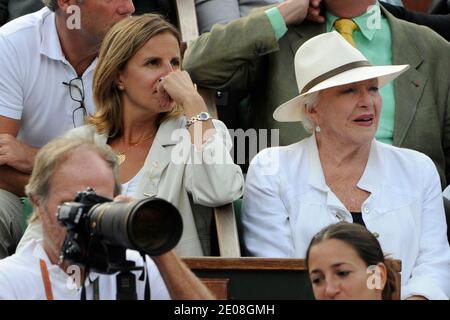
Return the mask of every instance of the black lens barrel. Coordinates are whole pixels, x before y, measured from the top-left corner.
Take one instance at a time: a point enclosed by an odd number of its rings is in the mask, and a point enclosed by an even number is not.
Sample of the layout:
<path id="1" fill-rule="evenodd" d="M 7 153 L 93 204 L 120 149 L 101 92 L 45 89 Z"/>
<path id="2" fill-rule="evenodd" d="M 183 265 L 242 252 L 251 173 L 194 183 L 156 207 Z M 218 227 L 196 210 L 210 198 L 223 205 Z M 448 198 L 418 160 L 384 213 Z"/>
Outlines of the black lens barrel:
<path id="1" fill-rule="evenodd" d="M 182 219 L 178 210 L 170 203 L 165 200 L 157 198 L 149 198 L 127 202 L 108 202 L 95 205 L 89 211 L 87 224 L 90 230 L 90 232 L 106 244 L 132 249 L 154 256 L 160 255 L 174 248 L 181 237 L 183 226 Z"/>

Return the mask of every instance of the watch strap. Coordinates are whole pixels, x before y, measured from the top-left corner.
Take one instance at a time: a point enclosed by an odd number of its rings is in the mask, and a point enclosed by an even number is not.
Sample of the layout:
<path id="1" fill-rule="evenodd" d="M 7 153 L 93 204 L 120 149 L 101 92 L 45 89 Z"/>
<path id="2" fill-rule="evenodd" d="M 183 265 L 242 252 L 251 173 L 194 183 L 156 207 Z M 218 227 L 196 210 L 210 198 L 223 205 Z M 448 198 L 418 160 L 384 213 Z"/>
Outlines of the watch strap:
<path id="1" fill-rule="evenodd" d="M 201 116 L 202 114 L 200 113 L 195 116 L 192 117 L 188 119 L 185 126 L 187 130 L 192 124 L 193 124 L 198 121 L 205 121 L 210 119 L 211 118 L 208 113 L 204 112 L 201 113 L 207 114 L 205 115 L 207 116 L 206 118 L 202 118 Z"/>

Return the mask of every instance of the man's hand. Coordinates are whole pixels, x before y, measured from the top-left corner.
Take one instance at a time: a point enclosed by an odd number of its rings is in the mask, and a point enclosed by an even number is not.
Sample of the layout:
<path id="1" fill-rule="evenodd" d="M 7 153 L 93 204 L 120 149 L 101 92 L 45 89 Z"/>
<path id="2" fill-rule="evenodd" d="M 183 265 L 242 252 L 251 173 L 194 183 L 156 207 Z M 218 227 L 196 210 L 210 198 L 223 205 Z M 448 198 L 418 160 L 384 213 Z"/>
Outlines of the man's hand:
<path id="1" fill-rule="evenodd" d="M 0 166 L 0 189 L 6 190 L 17 195 L 21 197 L 25 195 L 25 186 L 28 182 L 29 178 L 28 174 L 21 172 L 9 166 Z"/>
<path id="2" fill-rule="evenodd" d="M 15 169 L 24 173 L 31 173 L 34 163 L 34 158 L 39 148 L 34 148 L 27 145 L 19 140 L 13 136 L 9 134 L 0 134 L 0 165 L 7 165 Z"/>
<path id="3" fill-rule="evenodd" d="M 159 256 L 153 256 L 152 258 L 156 265 L 165 283 L 172 300 L 211 300 L 215 298 L 209 290 L 200 280 L 185 264 L 176 254 L 173 249 Z"/>
<path id="4" fill-rule="evenodd" d="M 308 13 L 309 4 L 310 0 L 286 0 L 278 5 L 277 7 L 283 17 L 285 22 L 287 26 L 292 25 L 298 25 L 304 21 Z M 310 1 L 316 1 L 312 0 Z"/>
<path id="5" fill-rule="evenodd" d="M 115 202 L 130 202 L 134 200 L 132 197 L 124 195 L 120 195 L 116 196 L 113 200 Z"/>
<path id="6" fill-rule="evenodd" d="M 320 23 L 324 23 L 325 21 L 325 17 L 321 15 L 321 6 L 322 0 L 311 0 L 309 4 L 308 12 L 307 14 L 307 18 L 308 20 Z"/>

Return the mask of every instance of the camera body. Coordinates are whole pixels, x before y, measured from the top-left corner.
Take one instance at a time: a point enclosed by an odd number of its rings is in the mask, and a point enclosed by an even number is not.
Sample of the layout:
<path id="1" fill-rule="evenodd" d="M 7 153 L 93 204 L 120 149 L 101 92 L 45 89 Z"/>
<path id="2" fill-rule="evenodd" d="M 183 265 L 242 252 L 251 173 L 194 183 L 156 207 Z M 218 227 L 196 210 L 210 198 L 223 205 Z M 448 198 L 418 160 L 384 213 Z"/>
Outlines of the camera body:
<path id="1" fill-rule="evenodd" d="M 125 253 L 126 249 L 133 249 L 145 254 L 156 256 L 171 250 L 178 243 L 182 233 L 182 219 L 177 209 L 171 204 L 163 199 L 155 198 L 144 199 L 127 202 L 114 202 L 110 199 L 100 196 L 91 188 L 78 192 L 73 202 L 66 202 L 58 207 L 57 218 L 61 225 L 67 228 L 67 232 L 61 250 L 60 260 L 87 267 L 96 272 L 109 274 L 125 269 L 130 269 Z"/>
<path id="2" fill-rule="evenodd" d="M 88 188 L 84 191 L 78 192 L 73 202 L 66 202 L 58 208 L 58 221 L 68 229 L 72 229 L 78 227 L 81 220 L 82 222 L 84 217 L 85 218 L 91 208 L 95 205 L 101 203 L 110 202 L 113 200 L 97 195 L 96 193 L 92 188 Z"/>
<path id="3" fill-rule="evenodd" d="M 97 249 L 101 246 L 100 239 L 96 239 L 93 232 L 88 226 L 89 220 L 89 213 L 92 207 L 100 203 L 110 202 L 113 200 L 97 195 L 92 188 L 88 188 L 84 191 L 78 192 L 73 202 L 66 202 L 58 207 L 58 212 L 57 216 L 58 220 L 67 230 L 66 236 L 61 249 L 60 261 L 64 260 L 73 263 L 84 266 L 89 265 L 89 245 L 97 247 Z M 102 251 L 96 250 L 97 254 Z M 100 261 L 100 259 L 95 260 Z"/>

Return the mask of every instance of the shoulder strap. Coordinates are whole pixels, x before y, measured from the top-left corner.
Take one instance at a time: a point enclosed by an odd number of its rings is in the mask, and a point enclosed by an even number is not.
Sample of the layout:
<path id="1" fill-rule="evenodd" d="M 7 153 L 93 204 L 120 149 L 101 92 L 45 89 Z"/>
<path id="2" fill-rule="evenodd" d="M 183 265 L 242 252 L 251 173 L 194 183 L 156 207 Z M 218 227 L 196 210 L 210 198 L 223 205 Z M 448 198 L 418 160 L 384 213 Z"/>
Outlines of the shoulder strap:
<path id="1" fill-rule="evenodd" d="M 40 259 L 40 262 L 41 274 L 45 290 L 47 300 L 54 300 L 52 290 L 50 279 L 48 272 L 48 270 L 46 264 L 44 260 Z"/>

